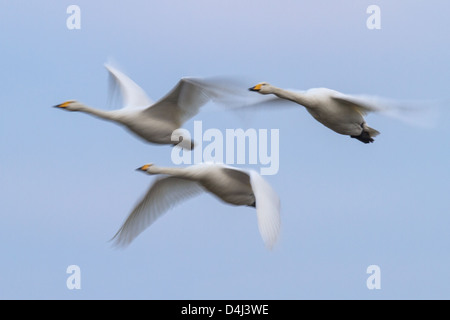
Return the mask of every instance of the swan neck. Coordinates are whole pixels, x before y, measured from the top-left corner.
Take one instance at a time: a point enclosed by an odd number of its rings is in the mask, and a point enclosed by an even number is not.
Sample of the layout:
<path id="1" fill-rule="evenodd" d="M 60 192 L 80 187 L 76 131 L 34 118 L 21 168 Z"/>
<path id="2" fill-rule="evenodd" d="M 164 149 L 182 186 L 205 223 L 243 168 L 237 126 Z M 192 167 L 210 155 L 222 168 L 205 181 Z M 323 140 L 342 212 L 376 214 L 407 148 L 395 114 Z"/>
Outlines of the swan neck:
<path id="1" fill-rule="evenodd" d="M 188 179 L 191 180 L 195 178 L 195 176 L 191 171 L 184 168 L 173 168 L 161 167 L 153 166 L 149 168 L 148 173 L 153 174 L 163 174 L 180 178 Z"/>
<path id="2" fill-rule="evenodd" d="M 116 118 L 112 112 L 110 111 L 106 111 L 92 108 L 88 106 L 84 105 L 79 108 L 79 111 L 104 119 L 109 120 L 116 120 Z"/>
<path id="3" fill-rule="evenodd" d="M 310 101 L 309 100 L 305 94 L 300 92 L 294 92 L 275 87 L 273 89 L 273 93 L 280 98 L 292 101 L 300 104 L 304 106 L 308 106 L 310 105 Z"/>

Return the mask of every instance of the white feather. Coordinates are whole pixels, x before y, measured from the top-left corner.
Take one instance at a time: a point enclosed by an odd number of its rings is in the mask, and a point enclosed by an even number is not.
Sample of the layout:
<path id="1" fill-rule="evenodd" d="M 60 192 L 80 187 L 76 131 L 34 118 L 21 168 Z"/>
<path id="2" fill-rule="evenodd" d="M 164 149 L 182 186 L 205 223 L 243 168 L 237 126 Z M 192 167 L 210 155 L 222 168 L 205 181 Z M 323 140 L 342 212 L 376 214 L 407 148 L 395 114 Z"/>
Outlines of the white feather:
<path id="1" fill-rule="evenodd" d="M 255 196 L 258 225 L 259 230 L 264 242 L 268 248 L 272 248 L 277 241 L 280 231 L 281 224 L 280 211 L 280 201 L 278 196 L 269 183 L 260 176 L 256 171 L 251 170 L 249 171 L 252 188 Z"/>
<path id="2" fill-rule="evenodd" d="M 108 71 L 114 82 L 114 84 L 119 86 L 123 101 L 123 108 L 147 107 L 153 104 L 153 101 L 149 98 L 144 90 L 125 74 L 116 68 L 109 64 L 105 64 L 105 67 Z"/>
<path id="3" fill-rule="evenodd" d="M 151 186 L 144 196 L 135 207 L 125 221 L 119 230 L 112 239 L 117 246 L 128 246 L 138 235 L 152 224 L 161 216 L 171 208 L 183 201 L 202 192 L 204 190 L 195 182 L 174 177 L 165 177 L 156 180 Z"/>

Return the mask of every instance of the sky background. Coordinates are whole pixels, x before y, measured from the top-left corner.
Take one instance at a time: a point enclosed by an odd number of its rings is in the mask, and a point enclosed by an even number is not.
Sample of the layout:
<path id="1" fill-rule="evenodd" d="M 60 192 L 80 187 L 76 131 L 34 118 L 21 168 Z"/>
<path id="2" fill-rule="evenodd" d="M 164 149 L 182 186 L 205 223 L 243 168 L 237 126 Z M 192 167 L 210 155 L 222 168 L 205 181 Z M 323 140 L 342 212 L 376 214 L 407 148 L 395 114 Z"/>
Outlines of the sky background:
<path id="1" fill-rule="evenodd" d="M 449 86 L 450 80 L 449 1 L 374 1 L 354 0 L 288 1 L 210 1 L 202 0 L 150 1 L 0 1 L 0 83 L 1 92 L 0 119 L 0 299 L 450 299 L 450 182 Z M 207 105 L 183 126 L 191 131 L 194 120 L 202 120 L 203 128 L 280 129 L 280 169 L 277 175 L 265 176 L 282 199 L 282 234 L 274 250 L 266 250 L 258 232 L 254 208 L 226 206 L 207 193 L 173 208 L 124 250 L 114 249 L 108 241 L 155 178 L 133 171 L 148 162 L 171 167 L 171 147 L 146 144 L 117 125 L 79 113 L 68 113 L 51 107 L 72 98 L 101 109 L 113 109 L 108 102 L 108 76 L 103 64 L 112 57 L 126 74 L 142 86 L 154 101 L 166 94 L 182 76 L 215 76 L 232 75 L 249 80 L 248 87 L 265 80 L 279 87 L 301 89 L 326 87 L 348 93 L 374 94 L 392 98 L 442 101 L 437 124 L 431 128 L 416 127 L 372 113 L 366 121 L 382 133 L 370 146 L 337 134 L 315 121 L 302 107 L 256 110 L 244 115 Z M 374 4 L 381 8 L 381 31 L 366 28 L 367 6 Z M 81 30 L 68 30 L 66 8 L 73 3 L 81 8 Z M 381 267 L 381 290 L 368 290 L 366 268 L 372 264 Z M 78 265 L 81 269 L 81 290 L 67 290 L 67 266 Z"/>

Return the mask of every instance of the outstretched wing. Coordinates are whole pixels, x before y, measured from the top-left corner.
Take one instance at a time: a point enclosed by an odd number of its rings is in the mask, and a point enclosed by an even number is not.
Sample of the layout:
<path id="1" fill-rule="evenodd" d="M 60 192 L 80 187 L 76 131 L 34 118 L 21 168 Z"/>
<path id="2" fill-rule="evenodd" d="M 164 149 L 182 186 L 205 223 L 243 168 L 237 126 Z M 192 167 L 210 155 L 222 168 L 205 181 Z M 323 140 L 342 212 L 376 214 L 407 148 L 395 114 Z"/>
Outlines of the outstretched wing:
<path id="1" fill-rule="evenodd" d="M 156 180 L 125 221 L 121 227 L 112 239 L 117 246 L 127 246 L 142 232 L 147 228 L 162 215 L 171 208 L 181 202 L 204 191 L 201 186 L 195 182 L 174 177 L 164 177 Z"/>
<path id="2" fill-rule="evenodd" d="M 432 126 L 436 122 L 437 114 L 438 101 L 412 101 L 390 99 L 376 96 L 364 95 L 350 95 L 338 93 L 330 97 L 333 99 L 341 103 L 355 108 L 364 115 L 370 112 L 378 113 L 401 120 L 410 124 L 422 126 Z"/>
<path id="3" fill-rule="evenodd" d="M 259 231 L 267 247 L 272 248 L 279 236 L 281 224 L 280 213 L 280 201 L 277 194 L 266 180 L 265 180 L 255 171 L 252 170 L 249 172 L 250 176 L 250 181 L 256 200 L 256 207 Z"/>
<path id="4" fill-rule="evenodd" d="M 150 117 L 172 124 L 176 129 L 182 126 L 184 122 L 196 115 L 201 107 L 214 98 L 215 93 L 207 84 L 207 80 L 203 80 L 198 78 L 182 78 L 172 90 L 165 96 L 145 111 Z"/>
<path id="5" fill-rule="evenodd" d="M 191 77 L 184 77 L 177 84 L 168 94 L 145 111 L 152 117 L 173 125 L 174 127 L 179 128 L 185 122 L 197 114 L 202 106 L 211 101 L 218 105 L 233 107 L 241 106 L 244 104 L 241 93 L 245 92 L 234 79 L 223 77 L 211 77 L 207 78 Z"/>
<path id="6" fill-rule="evenodd" d="M 153 102 L 147 95 L 144 90 L 126 75 L 125 74 L 109 64 L 104 64 L 109 73 L 111 81 L 114 86 L 119 86 L 124 108 L 147 107 L 153 104 Z"/>

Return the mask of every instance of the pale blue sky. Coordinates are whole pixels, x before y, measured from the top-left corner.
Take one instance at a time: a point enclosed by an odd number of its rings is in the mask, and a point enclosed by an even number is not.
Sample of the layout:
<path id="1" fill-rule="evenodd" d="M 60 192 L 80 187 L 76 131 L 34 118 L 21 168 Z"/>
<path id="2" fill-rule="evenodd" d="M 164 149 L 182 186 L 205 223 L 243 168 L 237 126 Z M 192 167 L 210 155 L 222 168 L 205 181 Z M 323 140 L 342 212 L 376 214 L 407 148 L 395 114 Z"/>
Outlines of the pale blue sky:
<path id="1" fill-rule="evenodd" d="M 348 93 L 363 93 L 403 99 L 449 99 L 450 59 L 448 1 L 287 1 L 126 1 L 118 2 L 102 1 L 0 1 L 0 61 L 2 97 L 0 112 L 0 203 L 2 222 L 0 226 L 0 299 L 411 299 L 450 299 L 450 228 L 449 179 L 450 137 L 448 104 L 442 103 L 439 122 L 433 129 L 418 128 L 378 115 L 368 115 L 368 123 L 382 133 L 371 146 L 337 134 L 319 124 L 302 108 L 267 110 L 241 115 L 215 109 L 209 105 L 183 127 L 192 129 L 194 120 L 202 120 L 204 128 L 280 129 L 280 169 L 278 175 L 266 177 L 280 195 L 282 206 L 282 237 L 273 251 L 266 250 L 258 233 L 254 209 L 228 206 L 207 194 L 190 200 L 167 213 L 125 250 L 114 250 L 108 242 L 154 178 L 133 171 L 147 162 L 170 166 L 170 147 L 145 144 L 118 126 L 83 114 L 62 112 L 50 106 L 74 98 L 97 108 L 110 108 L 107 103 L 107 73 L 102 64 L 110 57 L 156 101 L 183 76 L 239 75 L 249 80 L 248 87 L 264 80 L 281 87 L 301 89 L 327 87 Z M 373 264 L 381 266 L 381 290 L 366 289 L 366 268 Z M 381 30 L 366 29 L 367 7 L 373 3 L 381 6 Z M 68 291 L 66 268 L 73 264 L 80 265 L 82 290 Z M 73 3 L 81 7 L 81 30 L 66 29 L 67 7 Z"/>

